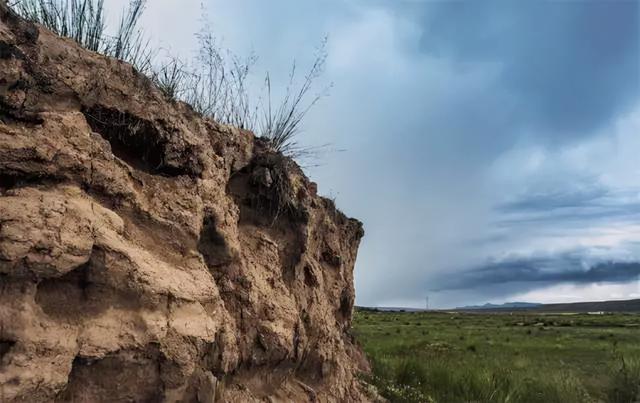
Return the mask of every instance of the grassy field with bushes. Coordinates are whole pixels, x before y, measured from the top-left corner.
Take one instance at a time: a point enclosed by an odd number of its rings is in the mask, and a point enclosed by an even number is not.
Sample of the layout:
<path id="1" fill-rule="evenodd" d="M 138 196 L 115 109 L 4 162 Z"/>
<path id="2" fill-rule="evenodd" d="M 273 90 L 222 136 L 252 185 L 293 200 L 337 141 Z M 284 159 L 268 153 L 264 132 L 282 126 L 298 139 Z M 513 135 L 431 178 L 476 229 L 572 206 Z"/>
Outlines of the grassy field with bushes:
<path id="1" fill-rule="evenodd" d="M 538 402 L 542 403 L 563 402 L 640 402 L 640 315 L 622 314 L 588 315 L 483 313 L 405 312 L 385 312 L 358 310 L 354 316 L 354 332 L 372 364 L 373 372 L 366 380 L 375 386 L 380 394 L 393 402 Z"/>

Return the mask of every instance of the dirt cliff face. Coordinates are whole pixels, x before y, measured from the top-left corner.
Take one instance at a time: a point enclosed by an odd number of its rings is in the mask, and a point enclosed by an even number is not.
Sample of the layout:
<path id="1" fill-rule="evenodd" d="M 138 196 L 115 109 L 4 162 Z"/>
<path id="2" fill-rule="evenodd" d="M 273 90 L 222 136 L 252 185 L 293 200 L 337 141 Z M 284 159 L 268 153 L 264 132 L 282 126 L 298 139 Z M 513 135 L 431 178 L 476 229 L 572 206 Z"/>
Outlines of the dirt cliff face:
<path id="1" fill-rule="evenodd" d="M 349 334 L 354 296 L 352 271 L 362 230 L 361 224 L 337 211 L 332 202 L 315 194 L 315 187 L 292 161 L 274 152 L 251 133 L 219 125 L 194 113 L 187 105 L 168 100 L 129 65 L 88 51 L 16 16 L 0 2 L 0 401 L 313 401 L 363 401 L 356 376 L 361 357 Z"/>

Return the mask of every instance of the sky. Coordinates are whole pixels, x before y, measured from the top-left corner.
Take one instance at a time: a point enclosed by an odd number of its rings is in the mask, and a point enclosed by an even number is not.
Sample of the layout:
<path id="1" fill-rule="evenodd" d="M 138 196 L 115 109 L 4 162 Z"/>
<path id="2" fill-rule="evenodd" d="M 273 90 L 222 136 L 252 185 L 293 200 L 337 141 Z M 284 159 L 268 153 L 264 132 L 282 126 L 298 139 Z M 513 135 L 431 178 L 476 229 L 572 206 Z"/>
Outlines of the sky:
<path id="1" fill-rule="evenodd" d="M 238 55 L 256 54 L 253 80 L 258 87 L 268 70 L 275 88 L 284 88 L 293 59 L 302 70 L 313 61 L 314 51 L 326 35 L 328 58 L 319 88 L 332 84 L 330 93 L 308 113 L 297 141 L 306 146 L 331 145 L 320 156 L 320 163 L 309 163 L 305 172 L 319 184 L 319 193 L 334 198 L 342 211 L 364 222 L 365 232 L 355 269 L 357 305 L 424 307 L 426 295 L 435 308 L 504 301 L 555 302 L 640 298 L 640 2 L 635 0 L 507 1 L 332 0 L 316 1 L 283 0 L 152 0 L 141 23 L 155 46 L 182 58 L 192 58 L 196 43 L 194 35 L 206 20 L 221 43 Z M 113 16 L 126 0 L 107 0 L 108 10 Z"/>

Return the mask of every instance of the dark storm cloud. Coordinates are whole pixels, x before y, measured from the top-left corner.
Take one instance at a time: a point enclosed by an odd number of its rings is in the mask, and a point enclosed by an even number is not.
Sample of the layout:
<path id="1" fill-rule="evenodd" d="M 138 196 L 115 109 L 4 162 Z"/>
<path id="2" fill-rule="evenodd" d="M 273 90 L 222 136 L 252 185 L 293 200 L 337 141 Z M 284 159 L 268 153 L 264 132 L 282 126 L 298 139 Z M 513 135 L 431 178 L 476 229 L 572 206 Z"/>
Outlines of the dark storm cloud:
<path id="1" fill-rule="evenodd" d="M 505 87 L 515 95 L 514 104 L 501 105 L 503 110 L 515 110 L 522 124 L 541 131 L 537 136 L 546 136 L 553 140 L 589 135 L 620 112 L 626 110 L 638 95 L 640 68 L 639 29 L 640 1 L 552 1 L 536 0 L 514 1 L 491 0 L 487 1 L 472 1 L 430 2 L 422 6 L 424 31 L 420 44 L 424 52 L 452 58 L 464 63 L 481 62 L 498 62 L 502 70 L 501 79 Z"/>
<path id="2" fill-rule="evenodd" d="M 640 222 L 640 199 L 636 190 L 622 190 L 614 191 L 599 185 L 593 185 L 587 188 L 575 189 L 568 188 L 557 190 L 527 194 L 517 200 L 499 205 L 496 209 L 500 214 L 501 219 L 496 223 L 503 226 L 527 223 L 533 224 L 552 221 L 563 222 L 568 224 L 578 222 L 592 225 L 597 222 L 616 220 L 617 221 Z"/>
<path id="3" fill-rule="evenodd" d="M 595 185 L 591 187 L 580 189 L 563 189 L 542 193 L 527 194 L 526 197 L 501 205 L 500 210 L 505 213 L 522 212 L 531 212 L 546 211 L 565 208 L 581 208 L 594 205 L 603 206 L 602 200 L 610 194 L 609 190 L 599 185 Z"/>
<path id="4" fill-rule="evenodd" d="M 561 254 L 556 256 L 536 257 L 518 257 L 490 263 L 456 275 L 455 278 L 444 278 L 439 281 L 440 285 L 435 291 L 454 289 L 479 288 L 508 283 L 518 283 L 523 290 L 531 288 L 530 283 L 556 284 L 561 283 L 595 283 L 606 282 L 623 283 L 637 280 L 640 275 L 640 262 L 622 262 L 610 261 L 597 263 L 586 266 L 585 260 L 582 255 L 585 251 Z"/>

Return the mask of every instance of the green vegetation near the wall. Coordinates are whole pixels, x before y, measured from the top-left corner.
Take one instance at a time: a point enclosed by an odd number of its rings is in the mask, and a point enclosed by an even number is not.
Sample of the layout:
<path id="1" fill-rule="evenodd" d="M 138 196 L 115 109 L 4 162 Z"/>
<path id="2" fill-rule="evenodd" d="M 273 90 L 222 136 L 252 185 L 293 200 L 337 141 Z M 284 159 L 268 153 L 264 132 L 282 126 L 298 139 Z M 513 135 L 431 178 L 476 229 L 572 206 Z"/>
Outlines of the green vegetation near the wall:
<path id="1" fill-rule="evenodd" d="M 581 314 L 574 315 L 454 313 L 432 312 L 405 313 L 358 310 L 354 316 L 354 332 L 372 364 L 373 371 L 367 380 L 376 387 L 381 395 L 393 402 L 535 402 L 545 403 L 562 402 L 640 402 L 640 315 L 622 314 L 593 315 Z"/>

